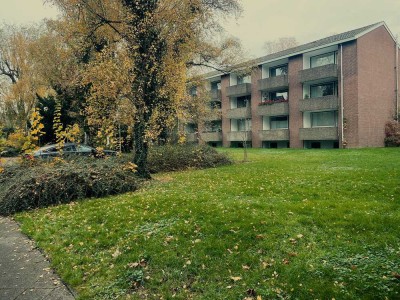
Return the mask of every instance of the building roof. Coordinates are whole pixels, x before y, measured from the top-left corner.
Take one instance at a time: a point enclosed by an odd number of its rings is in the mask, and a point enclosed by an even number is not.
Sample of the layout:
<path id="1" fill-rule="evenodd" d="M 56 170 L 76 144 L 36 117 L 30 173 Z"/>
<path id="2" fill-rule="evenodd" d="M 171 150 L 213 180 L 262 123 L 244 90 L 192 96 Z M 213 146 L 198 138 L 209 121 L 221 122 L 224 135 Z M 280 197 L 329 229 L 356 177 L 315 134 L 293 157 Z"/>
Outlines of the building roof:
<path id="1" fill-rule="evenodd" d="M 385 26 L 389 33 L 391 34 L 389 30 L 384 22 L 380 22 L 349 31 L 343 33 L 337 34 L 321 39 L 308 43 L 291 48 L 264 56 L 255 59 L 247 62 L 254 66 L 273 61 L 304 53 L 307 52 L 332 45 L 354 40 L 371 31 L 381 26 Z M 205 78 L 210 78 L 218 76 L 223 75 L 223 73 L 218 71 L 215 71 L 204 74 Z"/>

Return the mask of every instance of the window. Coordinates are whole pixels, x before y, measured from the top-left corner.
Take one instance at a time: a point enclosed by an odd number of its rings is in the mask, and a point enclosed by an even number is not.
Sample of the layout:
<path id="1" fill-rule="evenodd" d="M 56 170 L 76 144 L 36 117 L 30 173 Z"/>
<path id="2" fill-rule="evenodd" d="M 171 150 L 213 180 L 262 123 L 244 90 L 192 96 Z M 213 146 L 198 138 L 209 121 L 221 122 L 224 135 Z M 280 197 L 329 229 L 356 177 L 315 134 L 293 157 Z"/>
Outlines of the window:
<path id="1" fill-rule="evenodd" d="M 211 101 L 210 104 L 210 108 L 213 109 L 221 109 L 221 102 L 219 101 Z"/>
<path id="2" fill-rule="evenodd" d="M 249 107 L 251 102 L 251 97 L 249 96 L 241 96 L 236 99 L 237 103 L 236 109 L 237 108 Z"/>
<path id="3" fill-rule="evenodd" d="M 211 89 L 212 91 L 216 91 L 221 90 L 221 82 L 219 81 L 214 81 L 216 82 L 211 82 Z"/>
<path id="4" fill-rule="evenodd" d="M 310 60 L 310 68 L 313 68 L 325 65 L 332 64 L 336 64 L 337 62 L 337 52 L 330 52 L 328 53 L 327 53 L 311 57 Z"/>
<path id="5" fill-rule="evenodd" d="M 270 148 L 273 149 L 277 149 L 278 147 L 278 143 L 276 142 L 271 142 L 270 144 Z"/>
<path id="6" fill-rule="evenodd" d="M 310 88 L 310 92 L 311 98 L 316 98 L 331 95 L 337 95 L 337 83 L 335 82 L 329 82 L 331 83 L 327 83 L 316 85 L 311 85 Z"/>
<path id="7" fill-rule="evenodd" d="M 268 92 L 264 92 L 262 95 L 262 100 L 264 101 L 271 100 L 275 101 L 280 100 L 288 100 L 288 92 L 286 89 L 286 91 Z"/>
<path id="8" fill-rule="evenodd" d="M 185 132 L 188 133 L 195 133 L 197 129 L 195 124 L 191 123 L 190 124 L 186 124 L 185 128 Z"/>
<path id="9" fill-rule="evenodd" d="M 321 147 L 321 142 L 311 142 L 311 148 L 314 149 L 320 149 Z"/>
<path id="10" fill-rule="evenodd" d="M 237 78 L 237 85 L 247 83 L 251 83 L 251 76 L 249 75 L 238 75 Z"/>
<path id="11" fill-rule="evenodd" d="M 270 117 L 270 128 L 271 130 L 278 129 L 288 129 L 288 116 L 278 116 L 276 117 Z"/>
<path id="12" fill-rule="evenodd" d="M 252 127 L 251 123 L 251 119 L 232 119 L 231 122 L 231 131 L 251 131 L 251 127 Z"/>
<path id="13" fill-rule="evenodd" d="M 222 121 L 210 121 L 205 123 L 205 132 L 221 132 L 222 130 Z"/>
<path id="14" fill-rule="evenodd" d="M 93 150 L 94 149 L 90 147 L 85 145 L 77 145 L 77 151 L 82 152 L 92 152 Z"/>
<path id="15" fill-rule="evenodd" d="M 63 147 L 63 151 L 68 151 L 68 152 L 72 151 L 76 151 L 75 145 L 67 145 Z"/>
<path id="16" fill-rule="evenodd" d="M 285 65 L 281 65 L 276 67 L 270 68 L 269 73 L 270 77 L 274 77 L 283 75 L 287 75 L 288 73 L 288 66 L 286 63 Z"/>
<path id="17" fill-rule="evenodd" d="M 242 119 L 238 119 L 240 120 L 237 120 L 238 124 L 238 131 L 249 131 L 251 128 L 251 120 Z"/>
<path id="18" fill-rule="evenodd" d="M 337 127 L 337 111 L 327 111 L 323 112 L 312 112 L 311 115 L 311 127 Z"/>
<path id="19" fill-rule="evenodd" d="M 198 87 L 194 86 L 190 88 L 189 93 L 191 96 L 196 96 L 197 94 L 197 88 Z"/>

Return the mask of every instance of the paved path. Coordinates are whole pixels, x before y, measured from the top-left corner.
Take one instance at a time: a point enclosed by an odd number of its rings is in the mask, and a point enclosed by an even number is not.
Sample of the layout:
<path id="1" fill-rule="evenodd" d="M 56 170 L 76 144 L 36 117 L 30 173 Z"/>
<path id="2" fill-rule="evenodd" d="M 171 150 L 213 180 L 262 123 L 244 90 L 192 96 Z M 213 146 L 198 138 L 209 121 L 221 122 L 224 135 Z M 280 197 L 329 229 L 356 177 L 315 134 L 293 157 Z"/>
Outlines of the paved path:
<path id="1" fill-rule="evenodd" d="M 20 232 L 18 225 L 13 221 L 8 218 L 0 217 L 0 300 L 71 300 L 75 299 L 71 292 L 61 282 L 59 278 L 51 269 L 49 263 L 39 251 L 34 248 L 33 242 Z"/>

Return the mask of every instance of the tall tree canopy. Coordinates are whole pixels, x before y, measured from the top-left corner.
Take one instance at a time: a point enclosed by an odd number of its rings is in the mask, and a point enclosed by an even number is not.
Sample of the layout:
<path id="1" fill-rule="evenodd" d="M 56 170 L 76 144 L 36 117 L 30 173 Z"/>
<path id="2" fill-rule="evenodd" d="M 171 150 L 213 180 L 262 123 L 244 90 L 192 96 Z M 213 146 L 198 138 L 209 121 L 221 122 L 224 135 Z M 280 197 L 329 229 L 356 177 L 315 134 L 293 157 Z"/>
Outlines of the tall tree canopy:
<path id="1" fill-rule="evenodd" d="M 281 38 L 274 40 L 270 41 L 266 41 L 263 46 L 263 51 L 264 49 L 266 53 L 266 55 L 278 52 L 294 47 L 298 46 L 298 43 L 295 37 L 281 37 Z"/>
<path id="2" fill-rule="evenodd" d="M 223 69 L 236 62 L 226 60 L 237 46 L 237 42 L 231 39 L 223 40 L 218 37 L 222 30 L 218 22 L 220 18 L 240 12 L 239 0 L 59 0 L 51 0 L 61 8 L 64 14 L 63 28 L 65 36 L 75 41 L 74 47 L 87 61 L 81 75 L 81 82 L 90 88 L 88 97 L 90 114 L 94 116 L 102 116 L 104 123 L 109 119 L 104 110 L 111 109 L 116 111 L 125 100 L 130 101 L 134 119 L 134 144 L 135 152 L 134 161 L 138 166 L 138 171 L 141 176 L 148 177 L 147 158 L 149 143 L 159 134 L 166 123 L 173 122 L 177 105 L 185 96 L 188 69 L 195 66 L 205 66 Z M 102 114 L 95 113 L 99 107 L 104 107 Z"/>

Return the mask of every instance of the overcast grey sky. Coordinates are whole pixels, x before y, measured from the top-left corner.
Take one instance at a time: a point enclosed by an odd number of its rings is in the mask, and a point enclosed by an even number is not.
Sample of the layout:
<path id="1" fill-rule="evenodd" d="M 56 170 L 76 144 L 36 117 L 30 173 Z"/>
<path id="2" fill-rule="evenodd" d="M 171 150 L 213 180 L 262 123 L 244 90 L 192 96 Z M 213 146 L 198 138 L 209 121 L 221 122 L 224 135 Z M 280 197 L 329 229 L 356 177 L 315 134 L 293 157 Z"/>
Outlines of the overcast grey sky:
<path id="1" fill-rule="evenodd" d="M 244 11 L 242 16 L 237 20 L 229 20 L 224 23 L 228 32 L 240 39 L 250 55 L 255 57 L 263 55 L 262 47 L 265 41 L 272 40 L 286 36 L 294 36 L 301 43 L 305 43 L 334 34 L 350 30 L 384 20 L 394 35 L 400 34 L 400 0 L 395 0 L 242 0 Z M 0 0 L 0 22 L 25 23 L 38 21 L 45 17 L 50 18 L 57 16 L 55 8 L 48 5 L 43 6 L 43 0 Z"/>

